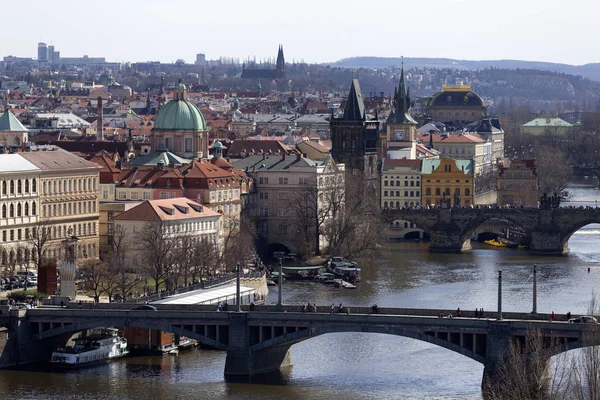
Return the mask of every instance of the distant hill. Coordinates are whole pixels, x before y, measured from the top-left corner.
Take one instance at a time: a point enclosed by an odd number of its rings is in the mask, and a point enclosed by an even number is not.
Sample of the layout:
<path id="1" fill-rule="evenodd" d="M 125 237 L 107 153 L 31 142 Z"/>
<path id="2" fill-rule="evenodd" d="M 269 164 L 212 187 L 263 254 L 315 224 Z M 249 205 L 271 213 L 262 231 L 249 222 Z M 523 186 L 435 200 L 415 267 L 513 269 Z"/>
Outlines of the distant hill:
<path id="1" fill-rule="evenodd" d="M 579 66 L 557 63 L 514 60 L 498 60 L 480 61 L 462 60 L 443 58 L 403 58 L 406 67 L 431 68 L 436 68 L 440 69 L 444 68 L 467 69 L 484 69 L 489 67 L 507 69 L 529 69 L 544 70 L 581 76 L 596 81 L 600 81 L 600 63 L 592 63 Z M 397 68 L 401 66 L 402 58 L 380 57 L 353 57 L 343 59 L 336 62 L 327 64 L 334 67 L 351 68 L 387 68 L 392 67 Z"/>

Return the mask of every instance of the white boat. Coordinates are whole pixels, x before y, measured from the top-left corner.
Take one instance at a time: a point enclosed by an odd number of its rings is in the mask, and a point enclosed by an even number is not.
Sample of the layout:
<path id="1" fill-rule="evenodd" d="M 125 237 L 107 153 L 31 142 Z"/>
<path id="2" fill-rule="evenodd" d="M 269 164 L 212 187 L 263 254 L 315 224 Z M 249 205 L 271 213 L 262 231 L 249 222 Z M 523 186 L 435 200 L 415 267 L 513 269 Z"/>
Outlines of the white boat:
<path id="1" fill-rule="evenodd" d="M 126 339 L 118 336 L 118 330 L 113 328 L 103 328 L 97 332 L 84 338 L 75 339 L 73 346 L 60 349 L 53 351 L 50 363 L 59 366 L 73 368 L 81 367 L 108 362 L 110 360 L 122 357 L 129 353 Z"/>

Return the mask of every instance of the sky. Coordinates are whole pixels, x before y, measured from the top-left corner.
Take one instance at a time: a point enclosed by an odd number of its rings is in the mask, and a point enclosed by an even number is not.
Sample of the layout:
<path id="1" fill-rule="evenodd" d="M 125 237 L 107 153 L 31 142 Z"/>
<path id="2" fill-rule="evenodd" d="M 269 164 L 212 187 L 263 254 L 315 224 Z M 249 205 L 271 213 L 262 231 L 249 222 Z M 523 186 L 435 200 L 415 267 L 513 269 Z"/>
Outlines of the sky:
<path id="1" fill-rule="evenodd" d="M 578 65 L 600 61 L 597 45 L 600 39 L 600 2 L 596 0 L 388 0 L 371 1 L 345 0 L 306 0 L 300 1 L 266 0 L 101 0 L 93 2 L 86 0 L 30 0 L 20 3 L 25 7 L 19 11 L 17 3 L 13 3 L 12 11 L 2 18 L 3 39 L 0 43 L 0 56 L 37 57 L 37 43 L 41 41 L 54 45 L 63 57 L 106 57 L 108 62 L 149 61 L 173 62 L 180 58 L 192 64 L 197 53 L 205 53 L 208 60 L 223 56 L 240 58 L 275 58 L 280 44 L 284 46 L 286 61 L 327 62 L 355 56 L 455 58 L 469 60 L 512 59 L 555 62 Z"/>

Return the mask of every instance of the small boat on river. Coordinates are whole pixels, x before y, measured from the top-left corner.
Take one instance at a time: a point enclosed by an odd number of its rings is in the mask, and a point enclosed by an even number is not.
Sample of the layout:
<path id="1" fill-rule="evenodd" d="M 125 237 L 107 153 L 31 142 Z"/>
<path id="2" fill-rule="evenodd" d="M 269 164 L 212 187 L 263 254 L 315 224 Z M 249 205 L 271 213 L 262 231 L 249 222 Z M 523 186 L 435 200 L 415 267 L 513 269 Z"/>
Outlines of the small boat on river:
<path id="1" fill-rule="evenodd" d="M 103 328 L 97 332 L 85 337 L 74 339 L 74 345 L 64 348 L 60 348 L 54 351 L 51 356 L 50 363 L 57 366 L 71 368 L 76 368 L 105 363 L 113 359 L 120 358 L 126 356 L 129 352 L 126 339 L 118 336 L 118 329 L 112 328 Z"/>
<path id="2" fill-rule="evenodd" d="M 327 264 L 327 268 L 328 272 L 332 273 L 336 276 L 342 279 L 351 283 L 360 282 L 360 269 L 357 263 L 345 260 L 343 257 L 332 257 Z"/>

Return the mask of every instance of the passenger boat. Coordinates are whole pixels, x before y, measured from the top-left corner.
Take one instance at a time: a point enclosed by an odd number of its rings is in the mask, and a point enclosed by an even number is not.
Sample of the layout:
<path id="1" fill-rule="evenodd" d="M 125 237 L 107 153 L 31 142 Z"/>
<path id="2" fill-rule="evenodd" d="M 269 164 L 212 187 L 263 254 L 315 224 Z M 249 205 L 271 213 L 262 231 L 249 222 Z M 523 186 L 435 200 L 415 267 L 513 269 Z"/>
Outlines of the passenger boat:
<path id="1" fill-rule="evenodd" d="M 58 349 L 52 353 L 50 363 L 58 366 L 70 368 L 78 368 L 107 362 L 110 360 L 126 356 L 129 352 L 127 345 L 127 339 L 118 336 L 118 329 L 112 328 L 102 328 L 98 332 L 83 338 L 78 338 L 74 340 L 74 345 L 69 347 Z"/>
<path id="2" fill-rule="evenodd" d="M 332 273 L 338 277 L 351 283 L 356 282 L 360 282 L 360 269 L 357 264 L 358 263 L 348 261 L 341 257 L 333 257 L 328 261 L 328 265 L 327 267 L 328 271 Z"/>

